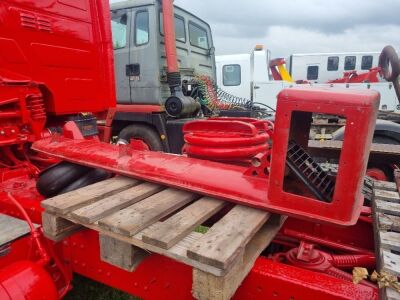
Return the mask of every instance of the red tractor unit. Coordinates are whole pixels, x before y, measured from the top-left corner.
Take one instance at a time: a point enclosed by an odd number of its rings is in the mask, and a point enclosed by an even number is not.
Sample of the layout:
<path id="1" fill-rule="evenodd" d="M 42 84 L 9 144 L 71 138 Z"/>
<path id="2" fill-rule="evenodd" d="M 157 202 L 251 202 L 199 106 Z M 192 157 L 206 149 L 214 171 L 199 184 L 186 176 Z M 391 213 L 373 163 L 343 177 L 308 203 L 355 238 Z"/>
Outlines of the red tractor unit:
<path id="1" fill-rule="evenodd" d="M 399 299 L 399 185 L 364 178 L 379 105 L 379 94 L 373 91 L 303 88 L 287 88 L 278 95 L 275 121 L 240 117 L 193 117 L 182 125 L 184 144 L 181 155 L 151 151 L 135 139 L 122 143 L 109 143 L 116 106 L 112 41 L 108 0 L 4 0 L 0 5 L 0 299 L 61 299 L 72 289 L 73 274 L 79 274 L 144 299 L 379 299 Z M 308 146 L 312 117 L 314 113 L 340 116 L 347 120 L 336 173 L 324 169 L 318 158 L 311 155 Z M 156 3 L 161 5 L 169 96 L 166 101 L 169 107 L 184 111 L 198 106 L 183 85 L 177 57 L 173 0 L 163 0 Z M 145 10 L 148 0 L 136 2 Z"/>

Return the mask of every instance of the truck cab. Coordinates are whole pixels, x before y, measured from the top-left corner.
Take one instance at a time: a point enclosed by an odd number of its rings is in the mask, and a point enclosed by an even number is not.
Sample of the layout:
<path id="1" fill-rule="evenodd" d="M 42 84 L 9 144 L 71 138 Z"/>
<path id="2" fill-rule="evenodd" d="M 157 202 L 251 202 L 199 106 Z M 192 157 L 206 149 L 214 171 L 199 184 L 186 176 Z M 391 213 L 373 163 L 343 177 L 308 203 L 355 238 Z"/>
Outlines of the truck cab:
<path id="1" fill-rule="evenodd" d="M 181 131 L 182 127 L 190 118 L 173 118 L 167 115 L 164 106 L 166 100 L 171 94 L 167 80 L 167 67 L 164 37 L 162 6 L 159 0 L 131 0 L 110 4 L 111 21 L 114 55 L 117 106 L 115 110 L 110 111 L 112 123 L 106 124 L 112 128 L 112 136 L 119 136 L 118 142 L 126 143 L 133 138 L 141 140 L 152 150 L 180 153 L 183 142 Z M 215 57 L 212 34 L 209 24 L 187 11 L 175 6 L 174 10 L 175 40 L 179 70 L 183 83 L 191 80 L 197 75 L 205 75 L 216 81 Z"/>
<path id="2" fill-rule="evenodd" d="M 124 104 L 163 105 L 170 94 L 167 82 L 166 56 L 165 55 L 161 3 L 156 0 L 142 0 L 138 1 L 126 1 L 111 4 L 111 13 L 117 95 L 117 104 Z M 178 62 L 181 74 L 183 80 L 192 78 L 197 74 L 207 75 L 215 80 L 215 62 L 213 42 L 210 26 L 198 17 L 178 7 L 175 7 L 175 28 Z"/>

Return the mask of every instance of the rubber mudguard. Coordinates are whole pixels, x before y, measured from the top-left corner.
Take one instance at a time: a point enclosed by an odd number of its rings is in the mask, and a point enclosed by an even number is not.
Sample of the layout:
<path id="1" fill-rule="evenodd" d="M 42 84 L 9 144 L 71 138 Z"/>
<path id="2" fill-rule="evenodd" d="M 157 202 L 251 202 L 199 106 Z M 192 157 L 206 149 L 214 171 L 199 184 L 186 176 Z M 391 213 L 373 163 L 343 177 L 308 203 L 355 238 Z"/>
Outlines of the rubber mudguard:
<path id="1" fill-rule="evenodd" d="M 62 190 L 66 187 L 70 185 L 91 170 L 91 168 L 67 162 L 61 162 L 53 166 L 52 166 L 41 173 L 37 182 L 37 189 L 40 194 L 46 197 L 52 197 L 58 194 Z"/>
<path id="2" fill-rule="evenodd" d="M 87 173 L 82 176 L 67 186 L 58 193 L 61 194 L 75 190 L 86 186 L 103 180 L 108 179 L 111 175 L 111 173 L 101 169 L 92 169 Z"/>

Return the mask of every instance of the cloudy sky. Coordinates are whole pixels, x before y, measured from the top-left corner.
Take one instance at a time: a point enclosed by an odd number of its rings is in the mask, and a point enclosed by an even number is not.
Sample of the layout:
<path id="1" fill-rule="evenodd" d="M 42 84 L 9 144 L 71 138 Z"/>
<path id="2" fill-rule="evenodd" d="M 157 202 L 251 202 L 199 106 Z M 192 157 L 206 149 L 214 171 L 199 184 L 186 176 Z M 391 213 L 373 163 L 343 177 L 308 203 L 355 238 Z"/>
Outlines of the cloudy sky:
<path id="1" fill-rule="evenodd" d="M 277 0 L 175 0 L 175 4 L 199 16 L 211 25 L 217 54 L 247 53 L 257 44 L 262 44 L 271 51 L 273 57 L 286 56 L 292 53 L 317 52 L 366 51 L 380 51 L 385 45 L 390 44 L 400 51 L 400 0 L 293 0 L 289 1 Z"/>

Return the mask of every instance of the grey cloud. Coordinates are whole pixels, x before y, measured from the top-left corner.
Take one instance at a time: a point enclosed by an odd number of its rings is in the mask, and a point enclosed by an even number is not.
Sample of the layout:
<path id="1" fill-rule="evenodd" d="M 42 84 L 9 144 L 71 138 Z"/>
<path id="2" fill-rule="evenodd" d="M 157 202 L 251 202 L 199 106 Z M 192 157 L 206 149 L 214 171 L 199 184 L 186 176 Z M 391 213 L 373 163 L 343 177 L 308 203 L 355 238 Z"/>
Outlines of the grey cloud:
<path id="1" fill-rule="evenodd" d="M 292 0 L 288 1 L 278 0 L 174 0 L 175 4 L 193 13 L 203 19 L 211 25 L 217 54 L 247 53 L 257 44 L 263 44 L 272 51 L 272 57 L 286 56 L 292 53 L 308 52 L 376 51 L 380 51 L 386 44 L 392 44 L 400 52 L 400 20 L 398 16 L 400 9 L 400 0 Z"/>
<path id="2" fill-rule="evenodd" d="M 205 19 L 212 23 L 220 23 L 240 28 L 246 25 L 256 28 L 264 28 L 272 26 L 290 26 L 316 30 L 328 33 L 333 33 L 342 32 L 346 29 L 355 25 L 399 25 L 400 23 L 398 16 L 400 9 L 400 1 L 396 0 L 351 0 L 353 1 L 345 0 L 327 1 L 319 0 L 294 0 L 290 1 L 274 0 L 250 0 L 246 1 L 210 0 L 195 1 L 191 0 L 176 0 L 175 3 L 197 13 Z"/>

